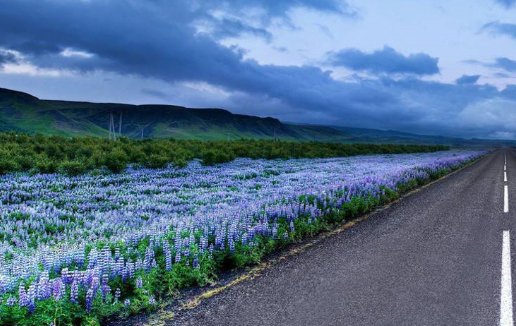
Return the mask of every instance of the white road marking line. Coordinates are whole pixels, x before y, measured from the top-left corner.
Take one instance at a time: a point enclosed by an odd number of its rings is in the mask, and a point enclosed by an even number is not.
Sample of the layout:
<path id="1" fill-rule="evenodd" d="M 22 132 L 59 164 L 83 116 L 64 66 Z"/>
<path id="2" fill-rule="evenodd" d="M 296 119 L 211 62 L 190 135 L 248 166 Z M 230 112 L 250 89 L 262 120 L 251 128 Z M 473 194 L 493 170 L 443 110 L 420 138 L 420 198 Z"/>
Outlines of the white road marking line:
<path id="1" fill-rule="evenodd" d="M 504 171 L 506 171 L 506 165 L 504 165 Z"/>
<path id="2" fill-rule="evenodd" d="M 509 207 L 508 192 L 508 186 L 506 185 L 504 185 L 504 213 L 507 213 L 509 211 Z"/>
<path id="3" fill-rule="evenodd" d="M 513 314 L 512 291 L 511 266 L 510 239 L 510 232 L 504 229 L 503 234 L 502 256 L 501 279 L 501 293 L 500 316 L 500 326 L 513 326 Z"/>
<path id="4" fill-rule="evenodd" d="M 507 182 L 507 174 L 504 170 L 504 182 Z"/>

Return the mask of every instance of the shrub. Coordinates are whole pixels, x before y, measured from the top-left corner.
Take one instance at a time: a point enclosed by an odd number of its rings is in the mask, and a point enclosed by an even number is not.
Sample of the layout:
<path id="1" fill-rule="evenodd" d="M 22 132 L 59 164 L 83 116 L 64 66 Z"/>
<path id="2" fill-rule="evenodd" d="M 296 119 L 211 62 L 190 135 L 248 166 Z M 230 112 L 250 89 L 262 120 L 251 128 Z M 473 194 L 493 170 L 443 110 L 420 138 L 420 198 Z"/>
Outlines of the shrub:
<path id="1" fill-rule="evenodd" d="M 35 162 L 35 170 L 40 173 L 55 173 L 57 170 L 57 166 L 55 161 L 51 160 L 46 157 L 39 157 Z"/>
<path id="2" fill-rule="evenodd" d="M 153 154 L 151 154 L 148 158 L 145 163 L 145 166 L 151 168 L 162 168 L 166 166 L 169 162 L 169 158 L 163 155 Z"/>
<path id="3" fill-rule="evenodd" d="M 202 159 L 202 163 L 205 165 L 215 165 L 213 164 L 223 163 L 231 161 L 235 159 L 235 155 L 230 151 L 226 150 L 227 151 L 219 150 L 209 150 L 203 154 Z"/>
<path id="4" fill-rule="evenodd" d="M 177 166 L 184 166 L 192 159 L 201 159 L 206 166 L 230 161 L 238 157 L 279 159 L 340 157 L 354 155 L 392 153 L 427 152 L 449 149 L 445 146 L 374 144 L 350 144 L 307 142 L 293 142 L 273 140 L 256 140 L 212 141 L 157 139 L 135 140 L 124 138 L 117 141 L 91 137 L 68 138 L 56 136 L 51 137 L 38 135 L 33 136 L 10 133 L 0 133 L 0 174 L 18 171 L 26 171 L 46 173 L 69 170 L 75 173 L 81 169 L 77 167 L 72 169 L 69 162 L 80 162 L 84 167 L 83 172 L 105 167 L 113 172 L 121 172 L 129 164 L 159 168 L 171 163 Z"/>
<path id="5" fill-rule="evenodd" d="M 60 163 L 57 169 L 58 172 L 64 174 L 72 176 L 76 176 L 81 174 L 85 172 L 87 170 L 87 166 L 84 164 L 78 161 L 65 161 Z"/>
<path id="6" fill-rule="evenodd" d="M 16 161 L 8 157 L 4 156 L 0 156 L 0 174 L 3 174 L 18 171 L 20 167 L 19 166 Z"/>
<path id="7" fill-rule="evenodd" d="M 123 171 L 126 167 L 128 163 L 128 157 L 125 152 L 119 149 L 115 149 L 110 152 L 111 153 L 106 154 L 106 156 L 104 162 L 105 166 L 111 171 L 117 173 L 119 173 Z"/>
<path id="8" fill-rule="evenodd" d="M 216 163 L 216 157 L 217 153 L 214 151 L 210 150 L 210 151 L 205 152 L 202 157 L 202 162 L 203 164 L 208 166 L 213 165 Z"/>

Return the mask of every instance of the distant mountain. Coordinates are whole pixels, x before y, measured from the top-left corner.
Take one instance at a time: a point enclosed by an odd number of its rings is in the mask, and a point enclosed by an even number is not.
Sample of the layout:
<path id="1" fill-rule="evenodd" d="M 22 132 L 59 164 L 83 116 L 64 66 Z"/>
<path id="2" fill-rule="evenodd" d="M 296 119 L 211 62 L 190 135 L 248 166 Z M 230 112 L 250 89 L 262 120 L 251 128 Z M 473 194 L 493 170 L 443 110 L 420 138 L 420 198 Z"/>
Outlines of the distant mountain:
<path id="1" fill-rule="evenodd" d="M 181 139 L 200 139 L 275 138 L 297 140 L 327 140 L 336 139 L 343 136 L 342 132 L 330 127 L 296 126 L 282 123 L 278 119 L 236 114 L 220 109 L 194 109 L 169 105 L 135 105 L 108 103 L 99 103 L 41 100 L 28 94 L 0 88 L 0 130 L 10 130 L 31 133 L 71 136 L 84 135 L 108 137 L 112 118 L 115 131 L 132 138 L 171 137 Z"/>
<path id="2" fill-rule="evenodd" d="M 33 134 L 72 136 L 93 136 L 108 137 L 110 126 L 114 126 L 114 130 L 124 136 L 134 138 L 171 137 L 178 139 L 201 139 L 206 140 L 246 138 L 265 139 L 277 138 L 286 140 L 376 143 L 400 143 L 447 144 L 455 146 L 474 145 L 498 145 L 504 142 L 494 141 L 472 140 L 434 136 L 424 136 L 402 132 L 357 128 L 284 123 L 274 118 L 264 118 L 248 115 L 234 114 L 226 110 L 213 108 L 195 109 L 169 105 L 139 105 L 42 100 L 26 93 L 0 88 L 0 131 L 15 131 Z"/>
<path id="3" fill-rule="evenodd" d="M 343 127 L 334 126 L 337 129 L 352 136 L 351 141 L 370 143 L 370 142 L 377 143 L 401 143 L 410 144 L 414 143 L 417 144 L 421 143 L 428 144 L 438 144 L 459 145 L 467 143 L 496 143 L 499 141 L 483 140 L 478 140 L 450 137 L 426 135 L 422 135 L 410 133 L 391 130 L 382 130 L 361 128 Z"/>

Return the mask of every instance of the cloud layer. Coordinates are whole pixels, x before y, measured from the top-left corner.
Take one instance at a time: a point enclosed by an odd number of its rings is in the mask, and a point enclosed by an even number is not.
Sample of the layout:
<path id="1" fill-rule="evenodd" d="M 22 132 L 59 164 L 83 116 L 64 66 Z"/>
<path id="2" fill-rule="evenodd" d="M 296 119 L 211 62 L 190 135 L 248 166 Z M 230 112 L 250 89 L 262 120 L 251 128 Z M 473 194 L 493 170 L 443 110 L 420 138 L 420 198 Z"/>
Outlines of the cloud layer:
<path id="1" fill-rule="evenodd" d="M 183 97 L 198 97 L 205 93 L 214 94 L 211 102 L 242 113 L 276 116 L 290 121 L 404 130 L 414 132 L 473 137 L 495 137 L 516 131 L 516 118 L 502 116 L 504 111 L 516 106 L 516 92 L 500 91 L 493 86 L 477 84 L 479 75 L 465 75 L 452 84 L 425 80 L 420 77 L 439 74 L 438 58 L 422 52 L 403 54 L 388 46 L 373 52 L 365 52 L 358 49 L 333 50 L 326 65 L 267 65 L 246 57 L 245 51 L 238 47 L 222 45 L 221 39 L 252 34 L 270 43 L 275 37 L 270 28 L 275 20 L 289 21 L 289 11 L 298 8 L 350 18 L 354 13 L 344 2 L 330 0 L 242 1 L 203 2 L 152 0 L 100 0 L 78 1 L 46 0 L 16 0 L 0 5 L 0 61 L 0 65 L 14 61 L 7 53 L 18 53 L 25 66 L 55 73 L 61 71 L 77 75 L 107 74 L 135 78 L 143 82 L 149 80 L 165 82 Z M 162 90 L 143 85 L 140 92 L 162 99 L 174 99 Z M 367 77 L 354 75 L 337 78 L 331 70 L 339 67 L 367 73 Z M 481 124 L 485 115 L 489 115 L 489 123 Z"/>
<path id="2" fill-rule="evenodd" d="M 372 72 L 373 73 L 402 74 L 431 75 L 439 73 L 438 58 L 434 58 L 426 54 L 422 53 L 412 54 L 405 56 L 391 47 L 385 46 L 382 50 L 378 50 L 371 53 L 366 53 L 356 49 L 345 49 L 330 55 L 330 63 L 339 66 L 343 66 L 352 70 Z"/>
<path id="3" fill-rule="evenodd" d="M 464 75 L 462 76 L 456 80 L 456 83 L 460 85 L 469 85 L 477 83 L 480 77 L 480 75 Z"/>
<path id="4" fill-rule="evenodd" d="M 492 64 L 493 67 L 497 67 L 505 70 L 509 72 L 515 72 L 516 70 L 516 61 L 505 57 L 499 57 L 501 58 L 497 58 L 494 64 Z"/>
<path id="5" fill-rule="evenodd" d="M 485 24 L 482 28 L 496 34 L 505 35 L 516 39 L 516 24 L 499 22 L 500 21 L 496 21 Z"/>

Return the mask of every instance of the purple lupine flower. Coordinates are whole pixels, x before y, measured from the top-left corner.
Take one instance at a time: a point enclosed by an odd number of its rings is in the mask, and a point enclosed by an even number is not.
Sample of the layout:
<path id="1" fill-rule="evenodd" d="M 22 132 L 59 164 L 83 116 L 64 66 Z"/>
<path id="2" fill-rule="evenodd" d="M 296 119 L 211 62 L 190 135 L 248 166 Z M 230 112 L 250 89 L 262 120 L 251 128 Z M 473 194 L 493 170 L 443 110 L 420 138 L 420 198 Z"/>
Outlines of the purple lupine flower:
<path id="1" fill-rule="evenodd" d="M 145 271 L 149 272 L 151 268 L 155 266 L 154 252 L 151 247 L 150 245 L 148 246 L 146 250 L 144 260 L 144 267 Z"/>
<path id="2" fill-rule="evenodd" d="M 229 240 L 228 238 L 228 243 L 230 252 L 234 252 L 235 250 L 235 244 L 233 239 L 231 237 Z"/>
<path id="3" fill-rule="evenodd" d="M 71 285 L 70 296 L 70 301 L 75 304 L 78 304 L 79 285 L 79 284 L 77 280 L 78 279 L 74 279 Z"/>
<path id="4" fill-rule="evenodd" d="M 19 305 L 23 307 L 27 307 L 29 305 L 29 301 L 27 293 L 25 287 L 21 282 L 19 285 L 18 296 L 19 294 Z"/>
<path id="5" fill-rule="evenodd" d="M 136 288 L 138 288 L 139 289 L 143 287 L 143 281 L 141 277 L 138 277 L 136 280 Z"/>
<path id="6" fill-rule="evenodd" d="M 163 249 L 165 260 L 165 267 L 167 271 L 170 271 L 172 268 L 171 252 L 169 242 L 168 244 L 168 240 L 165 239 L 163 242 Z"/>
<path id="7" fill-rule="evenodd" d="M 64 285 L 61 278 L 56 278 L 58 279 L 53 280 L 52 293 L 53 298 L 57 301 L 61 300 L 63 298 L 64 294 Z"/>
<path id="8" fill-rule="evenodd" d="M 90 287 L 87 291 L 85 300 L 86 308 L 87 311 L 90 312 L 93 304 L 94 296 L 95 298 L 95 293 L 94 289 Z"/>
<path id="9" fill-rule="evenodd" d="M 63 268 L 61 272 L 63 282 L 66 284 L 71 284 L 73 280 L 73 272 L 71 272 L 67 269 L 69 268 Z"/>
<path id="10" fill-rule="evenodd" d="M 52 288 L 51 288 L 49 280 L 49 276 L 47 271 L 43 271 L 38 282 L 36 292 L 36 299 L 41 300 L 49 298 L 51 295 Z"/>
<path id="11" fill-rule="evenodd" d="M 111 286 L 110 288 L 109 284 L 105 284 L 101 286 L 102 298 L 103 301 L 105 301 L 108 294 L 109 295 L 111 292 Z"/>
<path id="12" fill-rule="evenodd" d="M 190 256 L 190 249 L 189 245 L 185 246 L 184 246 L 183 250 L 182 255 L 187 258 Z"/>
<path id="13" fill-rule="evenodd" d="M 176 252 L 181 251 L 182 249 L 182 242 L 181 233 L 179 229 L 177 229 L 176 232 L 174 242 L 174 248 Z"/>
<path id="14" fill-rule="evenodd" d="M 107 295 L 111 293 L 111 289 L 108 283 L 109 278 L 108 274 L 103 274 L 102 277 L 100 288 L 101 290 L 102 300 L 105 301 L 107 296 Z"/>
<path id="15" fill-rule="evenodd" d="M 136 267 L 135 268 L 135 263 L 129 263 L 128 270 L 129 274 L 129 278 L 133 278 L 134 276 L 135 271 Z"/>
<path id="16" fill-rule="evenodd" d="M 35 308 L 36 294 L 37 296 L 36 289 L 36 285 L 37 284 L 33 283 L 29 286 L 29 288 L 27 292 L 27 302 L 28 302 L 27 306 L 30 312 L 33 312 Z"/>
<path id="17" fill-rule="evenodd" d="M 114 296 L 115 302 L 118 302 L 120 298 L 121 294 L 121 292 L 120 288 L 116 288 L 115 293 L 115 298 Z"/>
<path id="18" fill-rule="evenodd" d="M 356 196 L 372 196 L 379 199 L 387 188 L 392 189 L 412 180 L 428 179 L 432 173 L 444 168 L 453 168 L 481 154 L 477 152 L 448 152 L 444 153 L 375 156 L 312 160 L 289 160 L 282 162 L 236 160 L 217 168 L 202 167 L 195 162 L 189 165 L 180 176 L 171 176 L 169 168 L 155 170 L 145 169 L 129 169 L 126 173 L 101 177 L 87 176 L 72 178 L 56 175 L 10 175 L 0 177 L 0 198 L 6 222 L 0 225 L 0 230 L 13 239 L 6 249 L 15 255 L 2 272 L 9 271 L 0 281 L 0 296 L 15 292 L 14 284 L 29 284 L 28 280 L 36 280 L 32 289 L 34 300 L 56 295 L 58 285 L 46 273 L 61 275 L 62 287 L 72 285 L 70 297 L 76 303 L 79 290 L 92 288 L 95 295 L 100 291 L 104 297 L 111 290 L 105 287 L 104 274 L 110 278 L 121 277 L 123 283 L 133 282 L 135 276 L 156 266 L 154 247 L 161 243 L 166 260 L 164 268 L 169 269 L 174 262 L 193 260 L 193 267 L 199 263 L 192 251 L 199 235 L 198 249 L 201 256 L 206 249 L 212 257 L 214 250 L 232 250 L 240 243 L 254 246 L 259 236 L 278 238 L 278 218 L 286 218 L 291 233 L 298 217 L 312 222 L 327 213 L 335 211 Z M 45 224 L 66 224 L 66 232 L 50 236 L 44 230 Z M 165 242 L 172 229 L 175 233 L 174 246 L 169 260 Z M 29 226 L 37 241 L 35 251 L 28 250 Z M 248 175 L 252 172 L 259 176 L 261 189 L 256 189 L 257 180 L 235 177 L 239 175 Z M 106 244 L 100 251 L 96 246 L 86 255 L 85 247 L 98 241 Z M 148 239 L 149 245 L 144 255 L 137 254 L 140 244 Z M 116 245 L 113 256 L 110 249 L 120 239 L 124 244 L 124 254 Z M 22 285 L 20 304 L 30 296 Z M 61 221 L 61 216 L 74 216 L 73 221 Z M 54 186 L 67 191 L 53 191 Z M 265 173 L 270 169 L 275 170 L 274 174 Z M 289 237 L 283 231 L 279 236 Z M 238 192 L 227 190 L 236 187 Z M 147 217 L 143 223 L 141 216 Z"/>
<path id="19" fill-rule="evenodd" d="M 16 303 L 16 298 L 13 296 L 9 296 L 6 301 L 6 305 L 11 307 L 15 305 Z"/>

